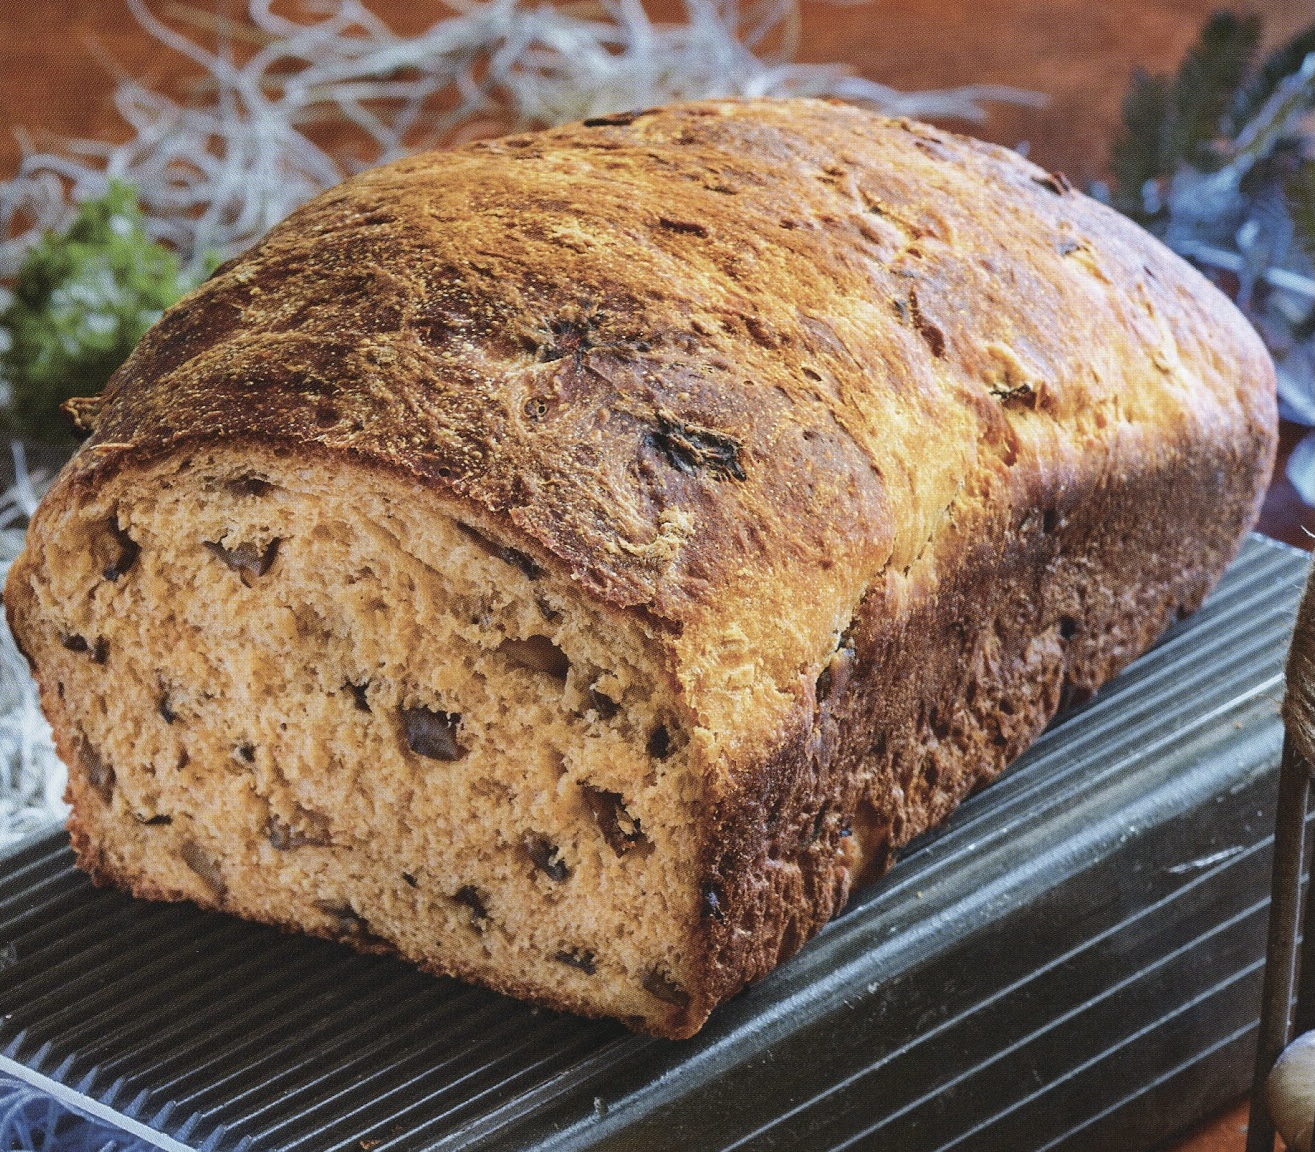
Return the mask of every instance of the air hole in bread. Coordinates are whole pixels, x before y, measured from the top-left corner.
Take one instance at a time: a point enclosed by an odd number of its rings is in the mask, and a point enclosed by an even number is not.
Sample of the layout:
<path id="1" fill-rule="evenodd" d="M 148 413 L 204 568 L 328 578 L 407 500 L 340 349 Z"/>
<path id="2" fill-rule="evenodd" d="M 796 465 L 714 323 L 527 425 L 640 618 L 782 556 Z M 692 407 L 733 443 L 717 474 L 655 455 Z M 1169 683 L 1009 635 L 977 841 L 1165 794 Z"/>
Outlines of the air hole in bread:
<path id="1" fill-rule="evenodd" d="M 702 238 L 708 237 L 709 231 L 706 225 L 697 222 L 663 216 L 659 216 L 659 226 L 665 230 L 680 234 L 687 234 Z"/>
<path id="2" fill-rule="evenodd" d="M 609 720 L 615 717 L 620 711 L 620 707 L 615 700 L 595 686 L 591 686 L 588 690 L 588 697 L 590 704 L 601 720 Z"/>
<path id="3" fill-rule="evenodd" d="M 116 519 L 111 519 L 107 525 L 110 541 L 115 553 L 105 564 L 102 569 L 103 578 L 114 583 L 133 568 L 140 555 L 140 546 L 121 528 Z"/>
<path id="4" fill-rule="evenodd" d="M 255 475 L 243 475 L 235 478 L 227 482 L 226 487 L 233 495 L 252 497 L 264 497 L 274 490 L 275 485 L 265 479 Z"/>
<path id="5" fill-rule="evenodd" d="M 665 724 L 659 724 L 651 732 L 646 745 L 647 754 L 657 760 L 664 760 L 669 757 L 673 749 L 673 743 L 670 731 Z"/>
<path id="6" fill-rule="evenodd" d="M 636 848 L 643 850 L 651 847 L 642 830 L 639 820 L 631 816 L 626 807 L 623 798 L 619 793 L 600 789 L 584 783 L 582 790 L 587 804 L 604 839 L 618 857 L 622 857 Z"/>
<path id="7" fill-rule="evenodd" d="M 457 740 L 461 717 L 459 713 L 453 713 L 418 706 L 399 709 L 408 748 L 417 755 L 442 761 L 457 761 L 466 755 L 466 749 Z"/>
<path id="8" fill-rule="evenodd" d="M 540 672 L 557 680 L 565 681 L 570 668 L 570 661 L 564 652 L 545 635 L 533 635 L 523 639 L 506 638 L 499 646 L 498 652 L 516 664 L 531 670 Z"/>

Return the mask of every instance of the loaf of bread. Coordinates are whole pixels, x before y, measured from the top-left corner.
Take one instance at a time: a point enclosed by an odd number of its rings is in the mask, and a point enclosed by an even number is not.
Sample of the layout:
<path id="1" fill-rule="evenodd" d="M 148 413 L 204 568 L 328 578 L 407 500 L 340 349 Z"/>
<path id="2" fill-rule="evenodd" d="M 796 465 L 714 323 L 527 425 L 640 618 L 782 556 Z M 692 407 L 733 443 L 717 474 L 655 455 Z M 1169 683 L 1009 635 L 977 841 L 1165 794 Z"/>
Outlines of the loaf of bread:
<path id="1" fill-rule="evenodd" d="M 1083 699 L 1203 598 L 1253 521 L 1273 461 L 1273 368 L 1245 320 L 1205 280 L 1132 224 L 1007 150 L 823 101 L 699 103 L 599 119 L 395 162 L 322 194 L 163 317 L 100 397 L 71 405 L 92 434 L 43 502 L 4 593 L 10 621 L 31 662 L 70 777 L 71 835 L 80 862 L 97 881 L 337 939 L 532 1000 L 672 1038 L 695 1033 L 714 1006 L 795 952 L 907 843 L 1001 771 L 1065 703 Z"/>

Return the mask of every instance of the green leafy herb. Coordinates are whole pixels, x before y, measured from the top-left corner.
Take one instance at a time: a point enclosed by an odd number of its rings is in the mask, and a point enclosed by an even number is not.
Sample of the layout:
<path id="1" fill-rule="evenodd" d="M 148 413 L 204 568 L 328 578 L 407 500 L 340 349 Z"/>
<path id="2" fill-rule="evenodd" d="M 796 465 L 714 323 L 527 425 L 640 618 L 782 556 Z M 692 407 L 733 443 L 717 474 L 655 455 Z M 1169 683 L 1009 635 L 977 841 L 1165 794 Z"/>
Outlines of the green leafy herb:
<path id="1" fill-rule="evenodd" d="M 1180 69 L 1174 89 L 1173 115 L 1166 132 L 1165 160 L 1172 163 L 1183 160 L 1199 168 L 1207 169 L 1218 164 L 1220 158 L 1215 146 L 1223 134 L 1223 119 L 1248 73 L 1260 38 L 1260 18 L 1254 15 L 1240 16 L 1230 12 L 1218 12 L 1210 17 Z"/>
<path id="2" fill-rule="evenodd" d="M 133 188 L 123 182 L 111 181 L 105 196 L 82 203 L 71 226 L 63 234 L 48 233 L 29 251 L 17 275 L 12 302 L 0 315 L 0 325 L 9 331 L 9 345 L 0 355 L 0 371 L 11 389 L 6 416 L 10 433 L 40 440 L 68 440 L 73 434 L 57 409 L 70 396 L 97 394 L 149 326 L 191 286 L 181 279 L 175 256 L 147 235 Z"/>
<path id="3" fill-rule="evenodd" d="M 1142 191 L 1147 182 L 1162 176 L 1165 171 L 1163 128 L 1170 118 L 1171 85 L 1165 79 L 1138 71 L 1123 102 L 1124 134 L 1114 144 L 1111 168 L 1115 178 L 1114 203 L 1122 212 L 1139 219 L 1145 215 Z"/>
<path id="4" fill-rule="evenodd" d="M 1315 51 L 1315 24 L 1292 38 L 1272 53 L 1257 72 L 1251 82 L 1240 88 L 1235 98 L 1229 118 L 1231 134 L 1238 132 L 1255 117 L 1283 80 L 1296 72 L 1310 53 Z"/>
<path id="5" fill-rule="evenodd" d="M 1290 174 L 1285 182 L 1284 190 L 1296 237 L 1307 253 L 1315 253 L 1315 158 L 1303 160 Z M 1295 341 L 1307 341 L 1315 334 L 1315 307 L 1311 307 L 1302 318 L 1293 325 L 1292 336 Z"/>
<path id="6" fill-rule="evenodd" d="M 1221 11 L 1210 17 L 1173 81 L 1139 72 L 1134 77 L 1123 106 L 1124 134 L 1115 144 L 1112 165 L 1117 184 L 1114 199 L 1120 209 L 1142 221 L 1157 214 L 1158 206 L 1146 202 L 1144 191 L 1147 182 L 1170 176 L 1184 163 L 1206 172 L 1218 166 L 1223 158 L 1217 145 L 1224 134 L 1224 116 L 1237 107 L 1239 89 L 1248 75 L 1260 35 L 1260 18 Z"/>

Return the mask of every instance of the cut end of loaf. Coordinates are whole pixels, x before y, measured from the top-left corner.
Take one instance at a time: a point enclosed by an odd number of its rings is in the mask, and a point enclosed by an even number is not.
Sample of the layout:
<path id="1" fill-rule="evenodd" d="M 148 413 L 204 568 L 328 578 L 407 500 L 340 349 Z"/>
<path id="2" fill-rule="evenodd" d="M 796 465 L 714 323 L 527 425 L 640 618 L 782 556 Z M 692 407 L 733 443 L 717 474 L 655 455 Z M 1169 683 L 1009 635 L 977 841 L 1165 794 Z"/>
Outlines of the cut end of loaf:
<path id="1" fill-rule="evenodd" d="M 320 468 L 208 451 L 119 477 L 86 502 L 58 502 L 46 513 L 59 522 L 18 565 L 7 593 L 24 648 L 41 672 L 44 701 L 71 765 L 74 845 L 93 874 L 149 896 L 181 899 L 403 956 L 431 971 L 463 977 L 574 1012 L 617 1017 L 642 1030 L 675 1037 L 693 1032 L 710 1009 L 697 994 L 699 893 L 692 865 L 702 784 L 684 715 L 643 627 L 586 605 L 538 560 L 452 505 L 389 492 L 390 479 L 337 465 Z"/>

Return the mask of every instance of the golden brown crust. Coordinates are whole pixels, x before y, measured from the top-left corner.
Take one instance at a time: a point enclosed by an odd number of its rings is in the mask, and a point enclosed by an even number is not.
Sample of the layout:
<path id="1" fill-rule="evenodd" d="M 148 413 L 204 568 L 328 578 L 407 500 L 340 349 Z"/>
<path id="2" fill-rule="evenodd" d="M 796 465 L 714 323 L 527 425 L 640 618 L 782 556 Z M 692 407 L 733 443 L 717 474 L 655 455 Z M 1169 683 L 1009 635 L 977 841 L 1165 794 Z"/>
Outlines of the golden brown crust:
<path id="1" fill-rule="evenodd" d="M 369 172 L 317 198 L 164 317 L 113 380 L 99 409 L 79 408 L 97 428 L 50 499 L 73 502 L 118 469 L 197 446 L 245 444 L 387 470 L 469 507 L 611 611 L 641 614 L 662 641 L 707 755 L 712 801 L 700 863 L 707 977 L 674 1035 L 694 1031 L 713 1004 L 797 949 L 908 838 L 932 824 L 1030 742 L 1068 693 L 1088 693 L 1151 642 L 1171 613 L 1194 607 L 1253 521 L 1274 454 L 1273 370 L 1255 335 L 1222 295 L 1133 225 L 1010 152 L 926 127 L 814 101 L 690 104 L 428 154 Z M 106 875 L 75 823 L 80 856 Z"/>

